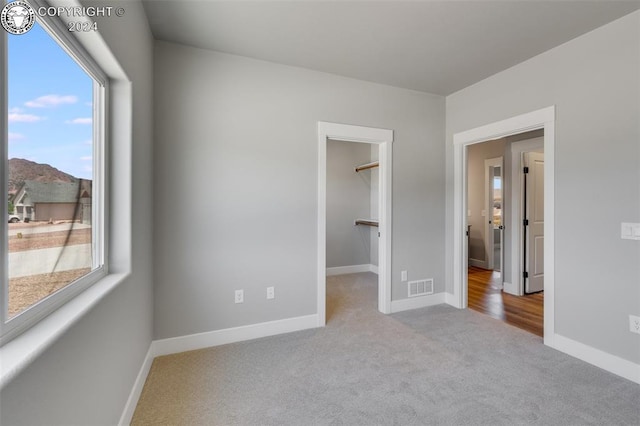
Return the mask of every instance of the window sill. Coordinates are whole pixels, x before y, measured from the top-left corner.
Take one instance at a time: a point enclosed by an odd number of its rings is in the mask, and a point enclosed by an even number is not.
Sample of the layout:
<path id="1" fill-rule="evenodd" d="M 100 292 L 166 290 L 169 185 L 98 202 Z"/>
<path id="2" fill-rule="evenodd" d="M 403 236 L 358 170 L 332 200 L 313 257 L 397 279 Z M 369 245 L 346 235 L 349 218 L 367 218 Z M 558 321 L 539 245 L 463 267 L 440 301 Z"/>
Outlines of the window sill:
<path id="1" fill-rule="evenodd" d="M 90 287 L 35 325 L 0 348 L 0 388 L 1 390 L 48 348 L 127 277 L 128 272 L 108 275 Z"/>

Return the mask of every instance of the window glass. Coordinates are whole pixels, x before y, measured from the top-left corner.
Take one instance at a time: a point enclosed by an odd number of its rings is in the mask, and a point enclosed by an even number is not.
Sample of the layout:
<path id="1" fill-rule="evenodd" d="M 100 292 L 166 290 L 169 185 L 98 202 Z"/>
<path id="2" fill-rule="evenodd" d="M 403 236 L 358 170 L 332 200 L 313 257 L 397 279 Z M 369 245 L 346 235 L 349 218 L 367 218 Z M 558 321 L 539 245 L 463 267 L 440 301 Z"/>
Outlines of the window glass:
<path id="1" fill-rule="evenodd" d="M 95 258 L 94 207 L 94 93 L 94 80 L 40 24 L 36 23 L 30 31 L 21 35 L 7 35 L 7 58 L 8 156 L 7 160 L 8 188 L 8 283 L 7 318 L 14 317 L 99 267 Z"/>

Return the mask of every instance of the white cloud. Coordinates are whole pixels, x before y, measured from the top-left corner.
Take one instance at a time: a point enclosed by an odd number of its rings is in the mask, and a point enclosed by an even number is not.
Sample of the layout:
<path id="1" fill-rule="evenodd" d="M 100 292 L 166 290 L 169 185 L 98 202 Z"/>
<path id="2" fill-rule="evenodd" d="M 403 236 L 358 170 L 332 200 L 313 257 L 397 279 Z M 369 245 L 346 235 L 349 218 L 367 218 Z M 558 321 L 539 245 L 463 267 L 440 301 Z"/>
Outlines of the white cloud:
<path id="1" fill-rule="evenodd" d="M 25 139 L 25 136 L 21 134 L 17 133 L 13 133 L 9 132 L 8 135 L 9 142 L 10 141 L 14 141 L 21 140 Z"/>
<path id="2" fill-rule="evenodd" d="M 72 120 L 67 120 L 66 123 L 71 124 L 92 124 L 92 118 L 76 118 Z"/>
<path id="3" fill-rule="evenodd" d="M 8 118 L 9 123 L 14 122 L 35 122 L 40 121 L 44 119 L 44 117 L 34 115 L 30 114 L 24 114 L 17 112 L 12 112 L 14 113 L 9 113 Z"/>
<path id="4" fill-rule="evenodd" d="M 84 156 L 80 158 L 80 160 L 85 161 L 90 161 L 94 158 L 91 156 Z"/>
<path id="5" fill-rule="evenodd" d="M 9 108 L 9 113 L 20 113 L 24 112 L 24 109 L 17 107 L 11 107 L 13 108 Z"/>
<path id="6" fill-rule="evenodd" d="M 59 105 L 66 104 L 71 104 L 76 103 L 78 100 L 77 96 L 67 95 L 66 96 L 60 95 L 51 94 L 49 95 L 42 96 L 27 102 L 26 101 L 25 106 L 35 108 L 40 108 L 55 107 Z"/>

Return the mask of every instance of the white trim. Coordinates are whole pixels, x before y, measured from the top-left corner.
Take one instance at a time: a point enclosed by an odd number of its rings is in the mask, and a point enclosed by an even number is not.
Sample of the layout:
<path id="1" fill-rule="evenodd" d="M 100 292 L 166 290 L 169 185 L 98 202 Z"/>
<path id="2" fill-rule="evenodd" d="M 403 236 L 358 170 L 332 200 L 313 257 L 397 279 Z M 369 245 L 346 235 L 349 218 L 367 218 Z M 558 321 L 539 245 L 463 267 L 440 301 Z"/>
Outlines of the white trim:
<path id="1" fill-rule="evenodd" d="M 154 357 L 178 353 L 226 344 L 287 333 L 318 327 L 318 321 L 317 314 L 310 315 L 279 320 L 201 333 L 152 341 L 151 352 Z"/>
<path id="2" fill-rule="evenodd" d="M 553 338 L 553 345 L 549 345 L 553 348 L 588 363 L 631 381 L 640 384 L 640 365 L 584 344 L 557 334 Z"/>
<path id="3" fill-rule="evenodd" d="M 457 304 L 458 299 L 456 298 L 454 294 L 450 293 L 446 292 L 448 293 L 445 293 L 445 302 L 446 304 L 456 308 L 460 308 Z"/>
<path id="4" fill-rule="evenodd" d="M 391 313 L 395 313 L 410 310 L 426 307 L 436 305 L 447 303 L 446 300 L 447 299 L 446 294 L 448 293 L 438 293 L 430 295 L 413 297 L 407 299 L 393 300 L 391 303 Z"/>
<path id="5" fill-rule="evenodd" d="M 324 326 L 326 322 L 326 191 L 327 139 L 351 142 L 378 144 L 379 178 L 379 251 L 378 272 L 379 277 L 378 294 L 378 310 L 385 314 L 391 312 L 391 224 L 392 206 L 391 202 L 392 180 L 392 150 L 393 130 L 324 122 L 318 122 L 318 185 L 317 246 L 317 314 L 318 326 Z"/>
<path id="6" fill-rule="evenodd" d="M 152 354 L 152 346 L 150 345 L 130 394 L 118 424 L 120 426 L 130 425 L 145 383 L 151 368 L 154 358 Z"/>
<path id="7" fill-rule="evenodd" d="M 468 263 L 471 267 L 472 266 L 478 267 L 484 269 L 490 269 L 487 267 L 487 263 L 486 261 L 477 259 L 469 258 Z"/>
<path id="8" fill-rule="evenodd" d="M 338 275 L 358 273 L 367 272 L 372 272 L 377 274 L 378 270 L 377 266 L 370 264 L 363 264 L 359 265 L 354 265 L 335 267 L 326 268 L 326 276 L 334 276 Z"/>
<path id="9" fill-rule="evenodd" d="M 467 261 L 468 244 L 465 232 L 467 223 L 466 176 L 467 146 L 473 144 L 542 128 L 544 129 L 545 175 L 544 194 L 545 210 L 545 240 L 544 244 L 545 284 L 544 313 L 544 344 L 552 346 L 555 333 L 554 311 L 555 307 L 555 284 L 554 245 L 555 241 L 554 216 L 554 157 L 555 135 L 555 106 L 549 107 L 458 133 L 453 135 L 454 151 L 454 188 L 453 269 L 453 294 L 456 300 L 455 304 L 460 308 L 467 308 Z"/>
<path id="10" fill-rule="evenodd" d="M 505 281 L 503 283 L 503 291 L 510 294 L 517 295 L 518 287 L 512 283 Z"/>

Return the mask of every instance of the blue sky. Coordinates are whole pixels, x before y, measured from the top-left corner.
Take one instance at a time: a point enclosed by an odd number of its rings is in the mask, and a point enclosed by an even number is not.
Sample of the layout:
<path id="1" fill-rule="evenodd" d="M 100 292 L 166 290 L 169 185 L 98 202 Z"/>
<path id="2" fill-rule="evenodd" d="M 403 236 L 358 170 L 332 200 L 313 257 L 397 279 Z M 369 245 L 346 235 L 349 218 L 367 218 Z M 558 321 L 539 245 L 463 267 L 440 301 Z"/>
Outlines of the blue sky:
<path id="1" fill-rule="evenodd" d="M 22 158 L 40 163 L 48 164 L 75 177 L 92 179 L 92 113 L 93 80 L 51 37 L 40 25 L 36 24 L 29 32 L 23 35 L 8 35 L 8 96 L 9 118 L 9 158 Z"/>

